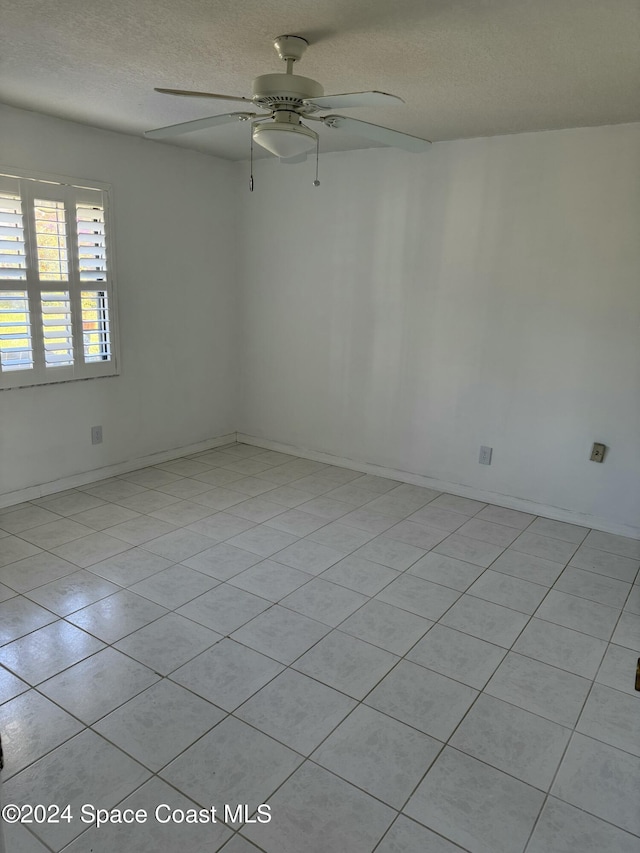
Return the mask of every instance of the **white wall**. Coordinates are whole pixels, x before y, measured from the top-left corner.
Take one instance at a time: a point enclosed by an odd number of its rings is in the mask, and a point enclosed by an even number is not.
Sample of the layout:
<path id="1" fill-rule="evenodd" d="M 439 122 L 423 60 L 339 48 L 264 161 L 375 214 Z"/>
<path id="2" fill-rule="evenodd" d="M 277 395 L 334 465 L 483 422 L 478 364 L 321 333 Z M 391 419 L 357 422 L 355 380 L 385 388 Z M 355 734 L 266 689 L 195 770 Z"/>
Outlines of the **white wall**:
<path id="1" fill-rule="evenodd" d="M 236 429 L 236 239 L 237 235 L 236 176 L 232 164 L 207 156 L 6 107 L 0 105 L 0 167 L 14 167 L 111 183 L 115 230 L 122 371 L 119 377 L 0 392 L 0 495 L 161 451 L 191 445 Z M 90 425 L 103 424 L 104 444 L 91 447 Z"/>
<path id="2" fill-rule="evenodd" d="M 378 149 L 320 156 L 321 188 L 312 188 L 314 165 L 283 166 L 271 161 L 257 164 L 255 193 L 243 193 L 243 379 L 239 431 L 256 437 L 427 476 L 495 494 L 497 504 L 520 498 L 584 515 L 583 522 L 640 532 L 640 197 L 640 124 L 439 143 L 423 156 Z M 603 465 L 588 461 L 592 441 L 602 441 L 610 447 Z M 491 467 L 477 464 L 480 444 L 495 448 Z"/>

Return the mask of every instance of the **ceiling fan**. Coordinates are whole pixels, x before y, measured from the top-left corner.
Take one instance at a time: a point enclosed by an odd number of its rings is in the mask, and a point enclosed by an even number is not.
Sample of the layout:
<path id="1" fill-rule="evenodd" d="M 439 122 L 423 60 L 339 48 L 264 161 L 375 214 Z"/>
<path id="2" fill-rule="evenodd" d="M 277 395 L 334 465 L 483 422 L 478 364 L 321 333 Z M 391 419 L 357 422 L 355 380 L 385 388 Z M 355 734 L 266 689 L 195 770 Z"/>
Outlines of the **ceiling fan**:
<path id="1" fill-rule="evenodd" d="M 318 115 L 327 111 L 342 108 L 383 106 L 405 102 L 397 96 L 377 91 L 341 94 L 325 96 L 323 87 L 314 80 L 293 74 L 293 63 L 301 59 L 308 45 L 307 40 L 298 36 L 284 35 L 274 39 L 274 46 L 279 56 L 286 64 L 286 73 L 259 75 L 253 82 L 253 94 L 250 98 L 183 90 L 156 88 L 157 93 L 229 101 L 242 102 L 258 108 L 264 112 L 243 111 L 211 116 L 147 131 L 144 136 L 154 139 L 163 139 L 236 121 L 252 122 L 252 141 L 264 148 L 284 162 L 300 162 L 306 159 L 307 152 L 318 147 L 319 139 L 315 131 L 303 124 L 302 120 L 320 122 L 330 128 L 359 136 L 379 143 L 413 152 L 425 151 L 430 144 L 428 140 L 348 117 L 333 114 Z"/>

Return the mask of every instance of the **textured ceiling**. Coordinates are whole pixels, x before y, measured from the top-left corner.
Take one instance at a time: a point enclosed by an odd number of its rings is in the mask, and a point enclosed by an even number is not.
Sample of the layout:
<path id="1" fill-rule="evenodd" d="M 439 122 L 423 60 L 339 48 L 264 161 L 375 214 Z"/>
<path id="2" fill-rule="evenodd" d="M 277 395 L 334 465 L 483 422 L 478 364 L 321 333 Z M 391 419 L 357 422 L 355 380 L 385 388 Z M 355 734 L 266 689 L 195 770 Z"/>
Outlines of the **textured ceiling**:
<path id="1" fill-rule="evenodd" d="M 437 141 L 529 131 L 640 121 L 640 0 L 178 0 L 18 0 L 0 0 L 0 102 L 134 135 L 148 129 L 242 108 L 213 101 L 178 98 L 154 93 L 153 87 L 183 88 L 249 96 L 255 75 L 285 71 L 271 44 L 279 34 L 303 35 L 312 44 L 294 72 L 320 81 L 327 94 L 375 89 L 397 94 L 407 102 L 404 106 L 342 111 L 349 115 Z M 237 160 L 248 156 L 249 131 L 246 125 L 234 124 L 181 137 L 174 143 Z M 368 147 L 368 142 L 323 128 L 321 150 Z"/>

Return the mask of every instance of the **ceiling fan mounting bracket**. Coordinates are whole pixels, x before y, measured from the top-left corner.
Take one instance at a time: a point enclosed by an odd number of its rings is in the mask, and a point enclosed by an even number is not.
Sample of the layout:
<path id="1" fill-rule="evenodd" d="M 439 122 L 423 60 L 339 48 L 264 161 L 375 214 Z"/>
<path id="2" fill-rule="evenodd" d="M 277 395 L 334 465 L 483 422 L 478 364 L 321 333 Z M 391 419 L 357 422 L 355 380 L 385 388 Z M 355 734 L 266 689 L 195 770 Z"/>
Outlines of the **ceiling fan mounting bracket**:
<path id="1" fill-rule="evenodd" d="M 280 58 L 284 61 L 299 61 L 309 45 L 308 41 L 302 37 L 290 35 L 283 35 L 275 38 L 273 44 Z"/>

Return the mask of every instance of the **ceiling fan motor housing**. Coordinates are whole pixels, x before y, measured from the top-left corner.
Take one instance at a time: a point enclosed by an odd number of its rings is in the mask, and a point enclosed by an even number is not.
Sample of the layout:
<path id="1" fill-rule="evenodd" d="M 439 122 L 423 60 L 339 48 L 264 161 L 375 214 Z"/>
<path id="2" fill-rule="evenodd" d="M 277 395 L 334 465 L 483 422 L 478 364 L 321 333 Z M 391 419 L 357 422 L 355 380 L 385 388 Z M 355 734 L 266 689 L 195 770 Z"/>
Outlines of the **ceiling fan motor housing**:
<path id="1" fill-rule="evenodd" d="M 278 74 L 261 75 L 253 80 L 253 95 L 252 99 L 255 104 L 272 110 L 279 105 L 294 107 L 305 107 L 303 101 L 324 96 L 324 89 L 318 82 L 309 78 L 291 74 Z"/>

